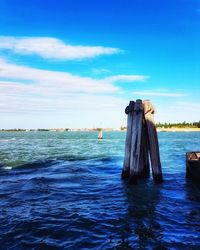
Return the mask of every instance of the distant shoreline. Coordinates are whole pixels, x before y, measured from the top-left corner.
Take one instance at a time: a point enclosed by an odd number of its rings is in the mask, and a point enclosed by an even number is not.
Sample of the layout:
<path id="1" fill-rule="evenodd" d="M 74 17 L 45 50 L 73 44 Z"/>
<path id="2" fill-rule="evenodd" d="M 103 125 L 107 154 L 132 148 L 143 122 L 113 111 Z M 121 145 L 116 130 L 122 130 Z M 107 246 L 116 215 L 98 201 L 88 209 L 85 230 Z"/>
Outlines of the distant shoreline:
<path id="1" fill-rule="evenodd" d="M 15 129 L 4 129 L 0 130 L 0 132 L 97 132 L 100 130 L 98 129 L 94 129 L 84 128 L 82 129 Z M 200 132 L 200 128 L 193 128 L 185 127 L 187 128 L 170 127 L 172 128 L 156 128 L 157 132 Z M 126 129 L 121 130 L 116 128 L 102 128 L 101 130 L 105 132 L 126 132 Z"/>
<path id="2" fill-rule="evenodd" d="M 200 132 L 200 128 L 179 128 L 173 127 L 175 128 L 171 127 L 173 128 L 157 128 L 157 131 L 160 132 Z"/>

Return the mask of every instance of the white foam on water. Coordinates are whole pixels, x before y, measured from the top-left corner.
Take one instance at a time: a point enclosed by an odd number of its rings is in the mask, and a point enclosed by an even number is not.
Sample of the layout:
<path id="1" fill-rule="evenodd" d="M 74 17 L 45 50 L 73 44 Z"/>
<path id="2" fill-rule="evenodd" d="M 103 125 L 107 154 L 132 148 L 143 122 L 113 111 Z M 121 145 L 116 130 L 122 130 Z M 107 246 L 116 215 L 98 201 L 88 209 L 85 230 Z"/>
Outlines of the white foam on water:
<path id="1" fill-rule="evenodd" d="M 14 138 L 10 139 L 0 139 L 0 141 L 6 142 L 11 141 L 15 141 L 16 139 L 17 138 Z"/>
<path id="2" fill-rule="evenodd" d="M 9 170 L 13 169 L 12 168 L 11 166 L 5 166 L 3 167 L 2 168 L 2 169 Z"/>

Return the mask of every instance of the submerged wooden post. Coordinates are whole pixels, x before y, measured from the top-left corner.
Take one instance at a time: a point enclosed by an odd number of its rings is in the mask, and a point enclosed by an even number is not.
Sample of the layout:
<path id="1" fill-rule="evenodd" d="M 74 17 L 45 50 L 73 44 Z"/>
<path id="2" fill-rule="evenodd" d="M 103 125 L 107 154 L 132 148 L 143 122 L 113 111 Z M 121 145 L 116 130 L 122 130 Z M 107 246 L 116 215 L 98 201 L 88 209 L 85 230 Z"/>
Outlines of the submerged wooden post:
<path id="1" fill-rule="evenodd" d="M 144 108 L 144 114 L 147 127 L 149 142 L 149 147 L 151 163 L 152 172 L 154 180 L 157 183 L 162 183 L 163 181 L 161 166 L 159 150 L 158 139 L 156 129 L 154 122 L 154 118 L 153 115 L 155 112 L 155 110 L 153 106 L 149 100 L 145 100 L 144 102 L 143 100 Z"/>
<path id="2" fill-rule="evenodd" d="M 141 150 L 141 141 L 142 127 L 143 111 L 143 107 L 142 100 L 136 100 L 135 106 L 134 109 L 135 113 L 133 119 L 132 126 L 131 145 L 130 165 L 130 177 L 129 182 L 132 183 L 136 183 L 138 178 L 141 171 L 141 160 L 140 156 Z"/>
<path id="3" fill-rule="evenodd" d="M 149 160 L 150 158 L 153 177 L 156 183 L 162 183 L 163 181 L 161 166 L 159 150 L 158 139 L 155 125 L 153 116 L 155 111 L 153 106 L 148 99 L 142 102 L 142 100 L 136 100 L 136 102 L 131 101 L 125 112 L 128 116 L 127 121 L 127 130 L 125 146 L 125 154 L 122 173 L 122 179 L 129 178 L 129 183 L 136 183 L 139 178 L 148 178 L 150 175 L 150 167 Z"/>
<path id="4" fill-rule="evenodd" d="M 131 142 L 132 126 L 134 111 L 134 107 L 135 103 L 134 101 L 130 101 L 129 106 L 126 107 L 125 112 L 127 115 L 127 131 L 126 136 L 125 149 L 125 153 L 123 165 L 122 176 L 121 174 L 122 179 L 128 178 L 129 177 L 130 167 L 130 160 L 131 146 Z"/>

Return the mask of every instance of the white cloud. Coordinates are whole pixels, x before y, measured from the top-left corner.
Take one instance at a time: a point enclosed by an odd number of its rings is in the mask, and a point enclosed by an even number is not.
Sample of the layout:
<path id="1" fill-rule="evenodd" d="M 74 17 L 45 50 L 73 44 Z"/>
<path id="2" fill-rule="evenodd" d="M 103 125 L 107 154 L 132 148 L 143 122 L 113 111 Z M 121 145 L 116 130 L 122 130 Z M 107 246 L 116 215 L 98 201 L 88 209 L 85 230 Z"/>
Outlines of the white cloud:
<path id="1" fill-rule="evenodd" d="M 149 76 L 139 75 L 113 75 L 115 76 L 111 76 L 106 78 L 105 77 L 106 81 L 111 82 L 116 82 L 120 81 L 127 82 L 140 81 L 144 81 L 149 78 Z"/>
<path id="2" fill-rule="evenodd" d="M 187 112 L 192 112 L 190 111 L 200 113 L 200 103 L 198 102 L 192 101 L 194 102 L 186 101 L 188 102 L 184 101 L 180 101 L 176 103 L 177 106 L 183 109 L 189 111 Z"/>
<path id="3" fill-rule="evenodd" d="M 46 96 L 44 99 L 44 96 L 34 96 L 24 95 L 18 92 L 19 93 L 8 93 L 5 95 L 0 94 L 1 101 L 0 102 L 0 113 L 37 113 L 37 112 L 45 114 L 46 113 L 65 113 L 70 111 L 74 113 L 75 117 L 80 111 L 88 111 L 92 110 L 96 112 L 104 110 L 104 111 L 108 109 L 113 110 L 117 109 L 126 105 L 126 101 L 122 99 L 114 97 L 101 94 L 96 96 L 91 94 L 86 95 L 84 94 L 67 94 L 62 96 L 58 95 L 58 93 L 53 96 Z"/>
<path id="4" fill-rule="evenodd" d="M 102 75 L 109 74 L 112 72 L 110 70 L 103 68 L 93 68 L 92 70 L 92 74 L 97 75 Z"/>
<path id="5" fill-rule="evenodd" d="M 119 76 L 113 77 L 109 79 L 105 78 L 99 80 L 88 77 L 82 77 L 71 74 L 67 72 L 49 71 L 12 64 L 0 58 L 0 113 L 7 113 L 42 112 L 66 112 L 72 110 L 75 112 L 82 110 L 84 111 L 89 110 L 99 110 L 103 111 L 120 109 L 125 107 L 127 101 L 121 98 L 114 97 L 113 94 L 118 93 L 120 89 L 113 84 Z M 127 77 L 132 79 L 132 81 L 139 77 L 129 76 Z"/>
<path id="6" fill-rule="evenodd" d="M 155 90 L 145 90 L 143 91 L 134 91 L 133 93 L 134 95 L 147 96 L 151 96 L 166 97 L 182 97 L 188 95 L 184 93 L 173 93 L 165 91 L 159 92 L 161 91 Z"/>
<path id="7" fill-rule="evenodd" d="M 192 98 L 186 101 L 176 101 L 176 98 L 174 101 L 166 102 L 161 101 L 161 103 L 157 103 L 156 107 L 157 105 L 160 108 L 156 110 L 159 112 L 156 113 L 157 121 L 164 122 L 184 122 L 182 121 L 192 122 L 199 121 L 200 113 L 200 103 L 197 99 L 195 100 Z"/>
<path id="8" fill-rule="evenodd" d="M 79 92 L 104 93 L 102 92 L 110 93 L 119 89 L 111 83 L 103 80 L 97 80 L 92 78 L 73 75 L 71 73 L 65 72 L 54 71 L 42 70 L 25 66 L 20 66 L 8 63 L 4 60 L 0 59 L 0 77 L 18 80 L 20 80 L 32 82 L 32 84 L 27 84 L 19 87 L 34 93 L 35 92 L 43 93 L 48 94 L 59 92 L 60 93 Z M 19 85 L 14 82 L 13 85 L 10 82 L 9 86 L 15 87 Z M 9 89 L 8 84 L 6 85 Z"/>
<path id="9" fill-rule="evenodd" d="M 14 37 L 0 36 L 0 49 L 10 50 L 15 53 L 23 55 L 37 55 L 47 59 L 75 60 L 87 58 L 91 58 L 102 55 L 108 55 L 118 53 L 122 50 L 117 48 L 98 46 L 92 46 L 72 45 L 66 44 L 62 41 L 58 39 L 49 37 L 26 37 L 22 38 Z"/>

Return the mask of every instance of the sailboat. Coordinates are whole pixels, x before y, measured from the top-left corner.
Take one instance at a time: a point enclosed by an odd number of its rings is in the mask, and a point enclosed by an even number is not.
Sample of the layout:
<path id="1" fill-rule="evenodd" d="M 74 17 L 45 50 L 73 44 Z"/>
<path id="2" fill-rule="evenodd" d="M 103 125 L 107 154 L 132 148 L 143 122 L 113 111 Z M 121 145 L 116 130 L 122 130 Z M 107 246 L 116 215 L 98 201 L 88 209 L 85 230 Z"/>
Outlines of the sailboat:
<path id="1" fill-rule="evenodd" d="M 103 135 L 102 130 L 100 130 L 98 135 L 98 139 L 103 139 Z"/>

